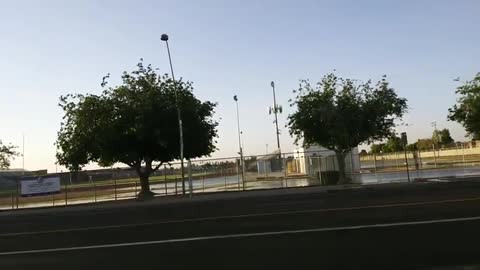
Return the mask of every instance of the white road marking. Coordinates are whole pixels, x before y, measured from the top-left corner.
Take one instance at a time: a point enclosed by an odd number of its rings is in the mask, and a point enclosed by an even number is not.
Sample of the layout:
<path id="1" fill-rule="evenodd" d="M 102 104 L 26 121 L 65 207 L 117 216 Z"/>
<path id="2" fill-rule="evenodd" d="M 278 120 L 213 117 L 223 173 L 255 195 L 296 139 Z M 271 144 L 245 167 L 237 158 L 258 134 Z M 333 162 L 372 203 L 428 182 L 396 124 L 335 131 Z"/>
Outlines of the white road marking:
<path id="1" fill-rule="evenodd" d="M 340 211 L 386 208 L 397 207 L 407 207 L 423 205 L 451 203 L 471 201 L 476 201 L 480 200 L 480 197 L 474 197 L 470 198 L 465 198 L 422 202 L 400 203 L 352 207 L 334 208 L 330 208 L 307 210 L 287 211 L 252 214 L 222 216 L 199 218 L 185 219 L 161 221 L 156 222 L 136 223 L 116 225 L 96 226 L 89 227 L 75 228 L 53 230 L 49 230 L 29 232 L 8 233 L 0 234 L 0 237 L 19 236 L 40 234 L 59 233 L 92 230 L 112 229 L 156 225 L 177 223 L 181 223 L 205 221 L 212 221 L 226 219 L 233 219 L 268 216 L 277 216 L 294 214 L 315 213 L 321 212 Z"/>
<path id="2" fill-rule="evenodd" d="M 421 221 L 377 224 L 352 226 L 332 227 L 297 230 L 276 231 L 270 232 L 252 233 L 221 235 L 172 239 L 123 243 L 85 246 L 45 249 L 18 251 L 4 252 L 0 253 L 1 256 L 29 254 L 42 253 L 47 253 L 69 251 L 84 250 L 108 248 L 123 247 L 148 245 L 174 243 L 183 242 L 189 242 L 222 239 L 239 238 L 246 238 L 262 236 L 284 235 L 295 234 L 319 232 L 341 231 L 346 230 L 356 230 L 374 228 L 380 228 L 404 226 L 433 224 L 480 220 L 480 216 L 461 218 L 449 219 L 445 219 Z"/>

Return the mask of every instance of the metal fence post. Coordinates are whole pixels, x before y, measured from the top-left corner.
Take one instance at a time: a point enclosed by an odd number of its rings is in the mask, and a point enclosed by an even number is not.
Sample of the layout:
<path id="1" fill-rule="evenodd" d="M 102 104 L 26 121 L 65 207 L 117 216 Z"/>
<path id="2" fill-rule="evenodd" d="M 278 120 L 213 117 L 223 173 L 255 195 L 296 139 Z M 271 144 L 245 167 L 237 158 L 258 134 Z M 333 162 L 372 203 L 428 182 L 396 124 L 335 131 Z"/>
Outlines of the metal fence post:
<path id="1" fill-rule="evenodd" d="M 466 172 L 466 167 L 465 156 L 464 145 L 462 142 L 462 159 L 464 176 L 465 176 Z"/>
<path id="2" fill-rule="evenodd" d="M 418 152 L 418 156 L 419 168 L 422 169 L 423 169 L 423 163 L 421 155 L 421 151 L 419 149 Z"/>
<path id="3" fill-rule="evenodd" d="M 115 177 L 114 180 L 114 199 L 117 200 L 117 182 Z"/>
<path id="4" fill-rule="evenodd" d="M 12 209 L 16 209 L 15 208 L 14 196 L 12 192 L 11 195 L 11 203 Z"/>
<path id="5" fill-rule="evenodd" d="M 225 184 L 224 189 L 226 192 L 227 188 L 227 177 L 225 173 L 224 175 L 223 169 L 222 167 L 221 170 L 222 176 L 224 176 L 224 180 Z"/>
<path id="6" fill-rule="evenodd" d="M 237 169 L 238 185 L 238 190 L 240 190 L 240 162 L 242 161 L 238 160 L 240 161 L 235 165 L 237 165 Z"/>
<path id="7" fill-rule="evenodd" d="M 178 188 L 177 186 L 178 182 L 177 184 L 178 180 L 178 177 L 175 177 L 175 195 L 178 195 Z"/>
<path id="8" fill-rule="evenodd" d="M 68 204 L 68 182 L 66 181 L 64 185 L 65 195 L 65 206 L 69 205 Z M 69 180 L 71 183 L 71 171 L 69 174 Z"/>
<path id="9" fill-rule="evenodd" d="M 353 148 L 351 148 L 350 151 L 350 171 L 352 178 L 353 181 L 354 165 L 353 152 Z"/>
<path id="10" fill-rule="evenodd" d="M 325 162 L 325 164 L 326 178 L 324 182 L 326 186 L 327 185 L 326 183 L 329 179 L 328 175 L 329 175 L 330 168 L 329 167 L 329 156 L 325 156 L 324 160 Z"/>
<path id="11" fill-rule="evenodd" d="M 135 199 L 138 195 L 137 194 L 137 188 L 138 182 L 136 179 L 134 182 L 134 189 L 135 197 L 134 195 Z"/>
<path id="12" fill-rule="evenodd" d="M 267 167 L 266 163 L 267 165 L 267 160 L 264 160 L 263 163 L 264 176 L 265 180 L 268 176 Z"/>
<path id="13" fill-rule="evenodd" d="M 17 178 L 16 193 L 16 209 L 20 208 L 19 207 L 19 187 L 20 183 L 18 182 L 21 181 Z"/>
<path id="14" fill-rule="evenodd" d="M 245 163 L 245 159 L 243 155 L 241 155 L 241 163 L 242 179 L 242 188 L 244 189 L 242 189 L 244 192 L 246 185 L 246 176 Z"/>
<path id="15" fill-rule="evenodd" d="M 188 170 L 188 174 L 189 190 L 189 197 L 192 197 L 192 195 L 194 191 L 192 177 L 192 168 L 191 159 L 188 159 L 188 164 L 187 162 Z"/>
<path id="16" fill-rule="evenodd" d="M 384 171 L 385 169 L 385 163 L 383 151 L 380 151 L 381 161 L 381 167 Z"/>
<path id="17" fill-rule="evenodd" d="M 419 174 L 418 172 L 419 170 L 418 153 L 418 152 L 414 150 L 410 153 L 412 153 L 414 165 L 416 172 L 418 178 Z"/>
<path id="18" fill-rule="evenodd" d="M 97 195 L 96 186 L 95 179 L 94 181 L 92 177 L 93 188 L 94 190 L 94 202 L 97 202 Z"/>
<path id="19" fill-rule="evenodd" d="M 165 163 L 164 166 L 164 182 L 165 192 L 165 196 L 169 195 L 168 194 L 167 179 L 167 168 Z"/>
<path id="20" fill-rule="evenodd" d="M 405 160 L 406 166 L 407 175 L 408 179 L 408 183 L 410 183 L 410 179 L 409 166 L 407 156 L 407 151 L 405 145 L 404 147 Z"/>
<path id="21" fill-rule="evenodd" d="M 318 157 L 317 160 L 318 171 L 320 174 L 321 169 L 320 168 L 320 157 Z"/>
<path id="22" fill-rule="evenodd" d="M 332 156 L 333 160 L 332 159 L 333 163 L 333 171 L 336 171 L 336 166 L 337 166 L 336 162 L 337 158 L 337 154 L 336 153 Z M 383 155 L 382 158 L 383 160 Z"/>
<path id="23" fill-rule="evenodd" d="M 321 157 L 318 158 L 318 164 L 319 162 L 318 167 L 319 165 L 318 177 L 321 185 L 323 185 L 322 177 L 321 174 L 322 170 L 322 166 Z"/>
<path id="24" fill-rule="evenodd" d="M 285 154 L 282 154 L 282 162 L 284 173 L 284 181 L 282 181 L 282 187 L 284 187 L 285 186 L 287 181 L 288 181 L 288 167 L 287 162 L 285 156 Z M 285 181 L 285 185 L 284 183 Z"/>
<path id="25" fill-rule="evenodd" d="M 395 159 L 396 169 L 399 170 L 398 159 L 398 152 L 395 152 Z"/>
<path id="26" fill-rule="evenodd" d="M 202 178 L 202 193 L 206 192 L 205 191 L 205 183 L 206 171 L 204 171 L 204 174 Z"/>

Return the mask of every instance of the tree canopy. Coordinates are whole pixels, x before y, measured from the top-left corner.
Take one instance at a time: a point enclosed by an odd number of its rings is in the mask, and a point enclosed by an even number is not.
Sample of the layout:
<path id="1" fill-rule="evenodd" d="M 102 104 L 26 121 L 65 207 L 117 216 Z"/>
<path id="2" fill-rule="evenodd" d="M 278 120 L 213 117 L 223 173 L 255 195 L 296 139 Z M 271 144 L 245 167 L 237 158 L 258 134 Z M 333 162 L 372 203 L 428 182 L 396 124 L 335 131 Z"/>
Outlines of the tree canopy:
<path id="1" fill-rule="evenodd" d="M 467 132 L 467 135 L 478 139 L 480 132 L 480 73 L 477 73 L 473 80 L 465 82 L 465 83 L 457 88 L 456 93 L 458 95 L 457 102 L 453 107 L 449 109 L 449 113 L 448 118 L 449 120 L 458 122 L 463 125 L 463 126 Z"/>
<path id="2" fill-rule="evenodd" d="M 378 143 L 376 144 L 372 144 L 370 149 L 370 153 L 375 154 L 379 153 L 384 152 L 385 143 Z"/>
<path id="3" fill-rule="evenodd" d="M 454 141 L 450 134 L 450 131 L 447 129 L 445 128 L 441 130 L 435 130 L 432 135 L 432 142 L 436 145 L 440 147 L 447 147 L 452 144 L 454 143 Z"/>
<path id="4" fill-rule="evenodd" d="M 16 156 L 19 154 L 17 153 L 16 150 L 17 147 L 13 145 L 4 145 L 0 139 L 0 169 L 7 169 L 9 168 L 11 164 L 11 160 Z"/>
<path id="5" fill-rule="evenodd" d="M 408 151 L 427 150 L 432 150 L 434 144 L 438 147 L 448 147 L 455 143 L 450 134 L 450 131 L 445 128 L 441 130 L 435 130 L 432 135 L 432 138 L 428 138 L 418 139 L 417 142 L 407 145 L 406 148 Z M 381 153 L 379 152 L 387 153 L 398 152 L 403 151 L 403 145 L 400 137 L 395 136 L 388 139 L 386 143 L 372 144 L 370 152 L 373 153 Z"/>
<path id="6" fill-rule="evenodd" d="M 288 117 L 288 125 L 290 129 L 290 134 L 295 137 L 296 144 L 302 139 L 304 145 L 318 144 L 336 152 L 340 173 L 340 182 L 345 182 L 344 163 L 345 156 L 352 148 L 364 143 L 369 143 L 394 136 L 395 120 L 402 117 L 407 110 L 407 102 L 405 98 L 398 97 L 394 89 L 390 87 L 385 76 L 373 86 L 371 81 L 364 83 L 358 83 L 354 80 L 340 78 L 333 74 L 328 74 L 314 86 L 307 80 L 300 81 L 299 89 L 293 92 L 297 94 L 290 106 L 296 106 L 296 111 Z"/>
<path id="7" fill-rule="evenodd" d="M 163 164 L 180 158 L 179 136 L 176 106 L 176 94 L 182 116 L 184 135 L 184 157 L 188 159 L 209 155 L 216 149 L 214 145 L 217 134 L 217 122 L 213 119 L 214 109 L 217 104 L 208 101 L 202 102 L 194 96 L 192 82 L 174 81 L 167 75 L 160 75 L 149 65 L 145 67 L 141 61 L 135 70 L 129 73 L 124 72 L 122 76 L 122 84 L 118 86 L 107 88 L 105 80 L 101 85 L 106 89 L 99 95 L 89 94 L 85 95 L 75 94 L 60 97 L 60 105 L 65 114 L 62 121 L 56 144 L 58 149 L 57 157 L 59 164 L 67 166 L 71 170 L 77 171 L 90 162 L 95 162 L 102 166 L 110 166 L 116 163 L 123 163 L 135 169 L 140 177 L 142 188 L 141 195 L 150 196 L 151 194 L 147 178 Z M 175 95 L 175 83 L 178 91 Z"/>
<path id="8" fill-rule="evenodd" d="M 400 137 L 399 137 L 395 135 L 388 139 L 386 143 L 372 144 L 371 147 L 371 153 L 381 153 L 379 152 L 385 153 L 389 153 L 403 151 L 403 145 Z"/>
<path id="9" fill-rule="evenodd" d="M 432 150 L 433 144 L 433 142 L 431 138 L 426 138 L 424 139 L 418 139 L 416 143 L 416 145 L 418 150 Z"/>

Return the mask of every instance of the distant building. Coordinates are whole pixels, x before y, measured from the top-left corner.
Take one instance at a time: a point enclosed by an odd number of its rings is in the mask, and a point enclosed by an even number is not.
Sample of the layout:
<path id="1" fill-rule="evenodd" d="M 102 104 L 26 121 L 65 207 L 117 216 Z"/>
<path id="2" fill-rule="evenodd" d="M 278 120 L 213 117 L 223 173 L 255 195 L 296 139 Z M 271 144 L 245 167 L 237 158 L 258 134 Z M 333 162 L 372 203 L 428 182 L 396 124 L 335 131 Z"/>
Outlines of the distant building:
<path id="1" fill-rule="evenodd" d="M 297 148 L 294 153 L 294 159 L 291 161 L 295 164 L 290 164 L 289 169 L 292 173 L 294 172 L 304 174 L 316 174 L 317 172 L 332 171 L 338 171 L 338 163 L 335 152 L 324 147 L 315 145 L 305 148 Z M 345 166 L 346 172 L 354 172 L 360 170 L 360 162 L 358 148 L 357 146 L 345 156 Z"/>
<path id="2" fill-rule="evenodd" d="M 277 172 L 282 170 L 282 160 L 279 156 L 280 152 L 281 151 L 277 150 L 267 155 L 262 156 L 258 158 L 257 159 L 257 168 L 258 174 L 267 175 L 272 172 Z"/>

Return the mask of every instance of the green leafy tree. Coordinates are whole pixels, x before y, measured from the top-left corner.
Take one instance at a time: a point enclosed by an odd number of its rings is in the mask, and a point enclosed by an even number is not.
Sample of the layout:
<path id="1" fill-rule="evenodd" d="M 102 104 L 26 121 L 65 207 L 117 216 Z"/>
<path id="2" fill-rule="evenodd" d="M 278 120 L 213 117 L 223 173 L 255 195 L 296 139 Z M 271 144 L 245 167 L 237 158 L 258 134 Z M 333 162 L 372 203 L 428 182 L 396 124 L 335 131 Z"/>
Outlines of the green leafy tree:
<path id="1" fill-rule="evenodd" d="M 432 132 L 432 137 L 431 139 L 433 144 L 438 147 L 440 145 L 441 141 L 441 136 L 439 130 L 434 130 L 433 134 Z"/>
<path id="2" fill-rule="evenodd" d="M 385 143 L 382 143 L 378 144 L 372 144 L 371 147 L 370 153 L 375 154 L 377 154 L 383 152 L 384 146 L 385 148 Z"/>
<path id="3" fill-rule="evenodd" d="M 11 160 L 16 156 L 19 154 L 16 152 L 16 148 L 18 147 L 11 145 L 4 145 L 0 139 L 0 169 L 7 169 L 9 168 L 11 164 Z"/>
<path id="4" fill-rule="evenodd" d="M 391 136 L 387 141 L 383 149 L 383 152 L 388 153 L 398 152 L 403 150 L 403 145 L 401 141 L 401 138 L 397 136 Z"/>
<path id="5" fill-rule="evenodd" d="M 401 140 L 401 138 L 395 135 L 388 138 L 388 139 L 385 143 L 373 144 L 372 143 L 371 149 L 371 153 L 381 153 L 379 152 L 386 153 L 391 153 L 396 152 L 403 151 L 403 146 Z"/>
<path id="6" fill-rule="evenodd" d="M 463 126 L 467 132 L 467 135 L 473 137 L 479 137 L 478 134 L 480 134 L 480 73 L 477 73 L 473 80 L 465 82 L 465 83 L 457 88 L 456 93 L 458 95 L 457 102 L 452 108 L 449 108 L 449 113 L 448 118 L 449 120 L 458 122 L 463 125 Z"/>
<path id="7" fill-rule="evenodd" d="M 141 185 L 140 197 L 149 197 L 153 195 L 149 185 L 149 176 L 160 168 L 162 164 L 172 161 L 180 157 L 178 124 L 176 106 L 176 98 L 182 115 L 184 134 L 183 138 L 185 147 L 184 155 L 186 159 L 190 159 L 208 155 L 216 149 L 214 145 L 217 134 L 217 123 L 213 118 L 215 103 L 209 102 L 202 102 L 195 97 L 192 92 L 193 88 L 191 82 L 174 81 L 166 75 L 159 75 L 149 64 L 146 68 L 141 61 L 132 73 L 124 72 L 122 76 L 122 85 L 107 89 L 105 80 L 108 76 L 104 77 L 102 85 L 105 89 L 101 95 L 72 95 L 62 96 L 60 104 L 65 113 L 58 136 L 56 144 L 58 149 L 57 157 L 59 164 L 67 166 L 70 170 L 77 171 L 90 162 L 95 162 L 102 166 L 110 166 L 116 163 L 123 163 L 134 169 L 139 176 Z M 175 83 L 177 88 L 175 92 Z"/>
<path id="8" fill-rule="evenodd" d="M 447 146 L 451 145 L 455 143 L 454 139 L 452 138 L 449 130 L 448 129 L 444 129 L 442 130 L 441 131 L 441 143 L 443 146 Z"/>
<path id="9" fill-rule="evenodd" d="M 432 150 L 433 144 L 433 140 L 429 138 L 425 138 L 423 139 L 418 139 L 416 143 L 418 151 L 419 150 Z"/>
<path id="10" fill-rule="evenodd" d="M 298 94 L 289 106 L 296 106 L 296 112 L 288 116 L 288 123 L 290 134 L 294 136 L 296 143 L 303 138 L 303 145 L 319 144 L 335 152 L 339 166 L 339 182 L 344 183 L 348 182 L 345 172 L 345 157 L 352 148 L 364 143 L 369 143 L 394 136 L 395 119 L 402 117 L 407 110 L 407 104 L 406 99 L 398 97 L 394 89 L 390 87 L 384 76 L 376 85 L 372 86 L 371 81 L 365 83 L 357 84 L 354 80 L 339 78 L 333 74 L 329 74 L 313 87 L 308 80 L 302 80 L 298 89 L 293 92 Z"/>
<path id="11" fill-rule="evenodd" d="M 409 144 L 406 146 L 406 150 L 409 151 L 415 151 L 419 150 L 417 146 L 417 143 L 411 143 L 413 144 Z"/>
<path id="12" fill-rule="evenodd" d="M 450 134 L 450 132 L 447 128 L 440 130 L 435 130 L 432 135 L 432 142 L 436 145 L 440 147 L 443 147 L 448 146 L 454 143 L 454 141 Z"/>

